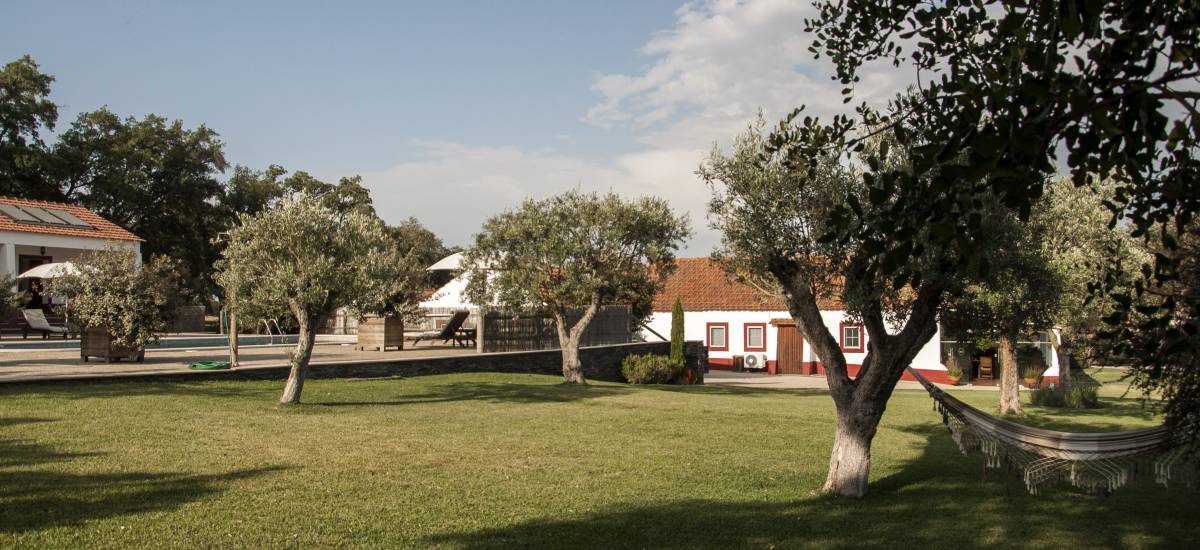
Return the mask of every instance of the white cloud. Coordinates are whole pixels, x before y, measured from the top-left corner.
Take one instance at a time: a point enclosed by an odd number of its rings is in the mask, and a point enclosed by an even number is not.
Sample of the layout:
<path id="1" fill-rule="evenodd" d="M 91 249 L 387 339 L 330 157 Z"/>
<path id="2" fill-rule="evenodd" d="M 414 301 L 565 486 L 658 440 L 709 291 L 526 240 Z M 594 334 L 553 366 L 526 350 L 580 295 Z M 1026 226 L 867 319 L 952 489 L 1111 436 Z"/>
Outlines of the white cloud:
<path id="1" fill-rule="evenodd" d="M 596 74 L 591 87 L 600 100 L 581 117 L 583 121 L 598 128 L 627 127 L 635 130 L 635 151 L 602 164 L 563 154 L 438 143 L 425 143 L 425 158 L 363 176 L 382 212 L 403 216 L 414 215 L 449 242 L 465 244 L 487 216 L 517 205 L 525 196 L 540 197 L 578 186 L 586 190 L 612 190 L 626 195 L 653 194 L 668 199 L 677 210 L 689 212 L 696 235 L 688 246 L 687 254 L 705 255 L 719 239 L 708 227 L 705 215 L 708 191 L 694 174 L 702 157 L 716 143 L 727 145 L 761 110 L 770 122 L 804 103 L 810 113 L 825 117 L 844 110 L 839 85 L 828 78 L 834 71 L 825 61 L 813 61 L 802 19 L 813 14 L 810 3 L 790 0 L 717 0 L 686 4 L 678 10 L 676 27 L 653 35 L 640 51 L 652 61 L 638 74 Z M 858 100 L 884 101 L 907 84 L 906 77 L 888 65 L 867 69 L 858 88 Z M 571 144 L 560 137 L 556 145 L 563 151 Z"/>
<path id="2" fill-rule="evenodd" d="M 540 198 L 572 188 L 601 192 L 613 191 L 627 197 L 654 195 L 669 198 L 677 210 L 690 210 L 702 216 L 707 195 L 691 175 L 701 158 L 692 151 L 656 150 L 621 156 L 606 166 L 559 154 L 524 151 L 509 147 L 472 147 L 456 144 L 438 142 L 418 144 L 424 154 L 420 160 L 398 164 L 382 171 L 362 174 L 366 186 L 371 190 L 377 210 L 391 223 L 413 215 L 449 243 L 465 245 L 487 217 L 516 206 L 527 197 Z M 685 196 L 679 193 L 689 184 L 697 187 Z M 683 170 L 675 170 L 679 166 L 690 166 Z"/>

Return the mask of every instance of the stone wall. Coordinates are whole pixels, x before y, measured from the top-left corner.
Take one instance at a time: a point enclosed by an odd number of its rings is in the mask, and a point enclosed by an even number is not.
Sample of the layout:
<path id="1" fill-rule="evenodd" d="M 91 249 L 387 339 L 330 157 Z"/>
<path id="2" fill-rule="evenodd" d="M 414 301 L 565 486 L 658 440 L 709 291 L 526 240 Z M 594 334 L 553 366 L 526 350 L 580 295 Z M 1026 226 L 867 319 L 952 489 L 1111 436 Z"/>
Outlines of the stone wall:
<path id="1" fill-rule="evenodd" d="M 308 378 L 359 378 L 430 375 L 475 372 L 517 373 L 562 375 L 560 350 L 508 352 L 437 357 L 422 357 L 404 358 L 402 352 L 390 358 L 329 364 L 310 365 Z M 652 353 L 665 355 L 669 353 L 669 342 L 641 342 L 635 343 L 581 348 L 580 357 L 586 378 L 593 380 L 623 382 L 619 366 L 626 355 Z M 130 380 L 149 381 L 248 380 L 286 380 L 289 368 L 284 365 L 264 367 L 248 367 L 235 370 L 193 371 L 189 370 L 132 374 L 121 376 L 106 375 L 89 378 L 62 379 L 61 381 Z M 688 366 L 698 374 L 699 382 L 703 383 L 703 367 L 707 362 L 707 351 L 702 341 L 688 341 L 685 354 Z M 35 383 L 55 382 L 48 380 Z"/>

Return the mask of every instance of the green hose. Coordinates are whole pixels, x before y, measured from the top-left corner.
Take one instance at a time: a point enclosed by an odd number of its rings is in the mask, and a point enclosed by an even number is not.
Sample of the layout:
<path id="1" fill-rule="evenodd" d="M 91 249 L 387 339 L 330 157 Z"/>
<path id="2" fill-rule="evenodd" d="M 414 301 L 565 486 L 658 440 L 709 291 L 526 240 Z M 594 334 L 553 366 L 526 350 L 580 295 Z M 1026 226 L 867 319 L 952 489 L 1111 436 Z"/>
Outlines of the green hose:
<path id="1" fill-rule="evenodd" d="M 199 362 L 194 362 L 189 365 L 189 369 L 198 370 L 212 370 L 231 369 L 231 363 L 227 361 L 197 361 Z"/>

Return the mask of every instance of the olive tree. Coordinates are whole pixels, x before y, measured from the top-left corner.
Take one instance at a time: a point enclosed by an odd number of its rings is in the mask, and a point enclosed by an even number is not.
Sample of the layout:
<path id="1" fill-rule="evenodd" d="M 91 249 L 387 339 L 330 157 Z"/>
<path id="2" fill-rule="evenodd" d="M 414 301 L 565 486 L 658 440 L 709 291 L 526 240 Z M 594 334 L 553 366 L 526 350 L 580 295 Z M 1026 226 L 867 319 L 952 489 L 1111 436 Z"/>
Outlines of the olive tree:
<path id="1" fill-rule="evenodd" d="M 1188 237 L 1200 206 L 1197 154 L 1200 150 L 1200 32 L 1200 5 L 1195 2 L 988 0 L 903 1 L 819 0 L 816 17 L 805 22 L 812 51 L 833 63 L 847 103 L 853 101 L 864 72 L 877 63 L 891 63 L 913 77 L 918 91 L 886 112 L 879 122 L 923 128 L 925 146 L 914 151 L 912 164 L 938 172 L 938 194 L 914 187 L 888 215 L 870 223 L 888 237 L 877 244 L 884 253 L 914 245 L 915 228 L 959 223 L 963 254 L 972 254 L 971 237 L 989 231 L 982 217 L 962 216 L 977 191 L 988 186 L 1024 220 L 1045 190 L 1046 176 L 1067 168 L 1077 186 L 1111 178 L 1120 182 L 1107 202 L 1111 224 L 1130 227 L 1130 235 L 1157 249 L 1152 265 L 1131 288 L 1117 272 L 1127 268 L 1115 261 L 1101 290 L 1110 293 L 1114 312 L 1106 317 L 1115 351 L 1133 359 L 1136 382 L 1162 392 L 1178 415 L 1167 415 L 1168 427 L 1200 426 L 1200 404 L 1181 382 L 1200 378 L 1193 359 L 1195 335 L 1200 334 L 1200 302 L 1190 293 L 1161 297 L 1194 272 L 1184 268 L 1190 251 L 1177 249 Z M 776 134 L 775 143 L 804 157 L 830 143 L 851 145 L 870 133 L 844 115 L 825 125 L 815 120 Z M 882 171 L 871 178 L 880 187 L 904 183 L 904 171 Z M 1187 429 L 1176 434 L 1200 441 L 1200 430 Z"/>
<path id="2" fill-rule="evenodd" d="M 644 301 L 655 293 L 674 266 L 675 251 L 690 232 L 687 216 L 676 216 L 663 199 L 646 197 L 626 202 L 614 194 L 598 195 L 572 191 L 540 200 L 527 199 L 520 208 L 494 216 L 486 222 L 463 258 L 470 272 L 467 294 L 475 303 L 499 306 L 510 311 L 537 311 L 547 313 L 554 319 L 562 355 L 564 380 L 569 383 L 585 383 L 578 354 L 580 338 L 601 305 Z M 582 315 L 572 324 L 568 325 L 569 311 L 582 309 Z"/>
<path id="3" fill-rule="evenodd" d="M 280 402 L 299 403 L 314 343 L 316 324 L 343 306 L 355 313 L 378 313 L 414 302 L 421 271 L 408 257 L 397 250 L 382 221 L 370 213 L 354 210 L 340 212 L 323 205 L 319 198 L 299 193 L 253 216 L 241 215 L 239 225 L 229 230 L 227 246 L 218 265 L 217 281 L 233 299 L 229 301 L 231 310 L 243 317 L 266 317 L 286 312 L 294 317 L 299 328 L 298 345 L 289 353 L 290 373 Z"/>
<path id="4" fill-rule="evenodd" d="M 906 154 L 890 133 L 880 133 L 860 151 L 847 157 L 829 154 L 810 164 L 788 164 L 784 155 L 771 152 L 762 121 L 737 138 L 729 155 L 715 148 L 699 171 L 712 188 L 710 219 L 723 238 L 715 257 L 739 278 L 759 278 L 754 285 L 780 294 L 807 341 L 824 364 L 838 422 L 824 491 L 850 496 L 865 495 L 870 465 L 872 441 L 893 389 L 917 353 L 935 334 L 937 314 L 944 292 L 956 283 L 958 261 L 946 244 L 956 236 L 953 225 L 943 232 L 923 227 L 909 246 L 881 261 L 875 244 L 881 235 L 858 236 L 862 220 L 871 219 L 894 204 L 897 189 L 869 187 L 863 172 L 882 169 L 908 170 Z M 851 378 L 838 338 L 827 330 L 818 303 L 833 297 L 845 303 L 849 315 L 863 322 L 867 335 L 867 353 L 857 377 Z M 928 185 L 928 175 L 913 171 L 911 185 Z M 853 226 L 855 231 L 828 236 L 839 223 Z M 839 218 L 844 205 L 855 219 Z"/>
<path id="5" fill-rule="evenodd" d="M 1022 414 L 1019 393 L 1020 378 L 1016 342 L 1022 333 L 1029 330 L 1046 330 L 1052 328 L 1062 302 L 1063 274 L 1052 267 L 1051 261 L 1041 243 L 1048 237 L 1037 223 L 1021 223 L 1012 213 L 994 201 L 989 215 L 992 238 L 980 252 L 988 260 L 989 268 L 986 275 L 966 282 L 963 290 L 947 300 L 948 306 L 942 316 L 943 321 L 961 334 L 970 329 L 973 336 L 995 342 L 1001 371 L 999 399 L 1000 414 Z"/>

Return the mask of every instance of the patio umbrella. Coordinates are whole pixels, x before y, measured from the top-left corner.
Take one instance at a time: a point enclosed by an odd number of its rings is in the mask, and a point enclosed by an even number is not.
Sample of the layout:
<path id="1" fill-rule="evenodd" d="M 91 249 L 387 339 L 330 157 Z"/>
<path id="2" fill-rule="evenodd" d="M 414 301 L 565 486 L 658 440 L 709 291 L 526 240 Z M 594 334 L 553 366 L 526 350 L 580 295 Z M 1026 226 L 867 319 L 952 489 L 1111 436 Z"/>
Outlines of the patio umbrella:
<path id="1" fill-rule="evenodd" d="M 455 253 L 440 260 L 436 263 L 428 267 L 426 271 L 441 271 L 439 270 L 456 271 L 461 268 L 462 253 Z"/>
<path id="2" fill-rule="evenodd" d="M 22 273 L 15 278 L 20 279 L 47 279 L 61 277 L 67 275 L 79 274 L 79 270 L 77 266 L 71 262 L 56 262 L 38 265 Z"/>

